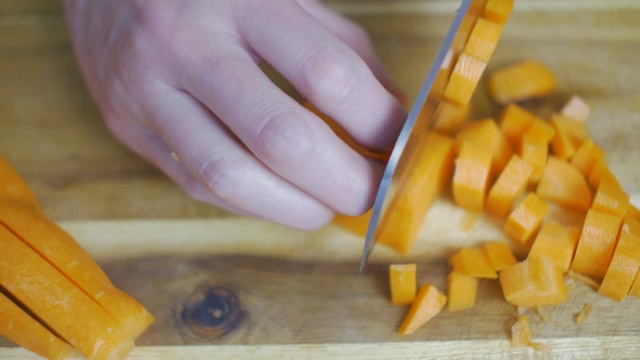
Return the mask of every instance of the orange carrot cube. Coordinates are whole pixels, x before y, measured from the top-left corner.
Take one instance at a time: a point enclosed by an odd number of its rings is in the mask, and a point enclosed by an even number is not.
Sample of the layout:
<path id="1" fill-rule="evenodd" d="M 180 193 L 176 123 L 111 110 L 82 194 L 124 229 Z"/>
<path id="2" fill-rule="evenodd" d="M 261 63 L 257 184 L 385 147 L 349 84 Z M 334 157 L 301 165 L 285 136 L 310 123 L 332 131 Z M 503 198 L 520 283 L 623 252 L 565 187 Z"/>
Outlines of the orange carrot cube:
<path id="1" fill-rule="evenodd" d="M 626 214 L 629 204 L 630 196 L 622 189 L 618 186 L 613 184 L 608 181 L 601 181 L 596 192 L 591 208 L 597 210 L 612 214 L 613 215 L 622 217 Z"/>
<path id="2" fill-rule="evenodd" d="M 525 161 L 516 155 L 513 155 L 511 159 L 499 176 L 489 192 L 486 201 L 486 209 L 490 212 L 500 217 L 506 217 L 512 209 L 513 204 L 519 196 L 523 193 L 530 178 L 533 168 Z"/>
<path id="3" fill-rule="evenodd" d="M 504 269 L 517 263 L 516 259 L 512 252 L 506 244 L 499 242 L 490 242 L 483 245 L 483 250 L 486 256 L 494 271 L 498 272 Z"/>
<path id="4" fill-rule="evenodd" d="M 478 282 L 477 278 L 475 278 L 461 274 L 454 271 L 448 275 L 448 284 L 447 288 L 448 296 L 448 310 L 452 312 L 471 308 L 475 305 Z"/>
<path id="5" fill-rule="evenodd" d="M 537 184 L 541 177 L 547 162 L 548 152 L 548 144 L 542 139 L 538 138 L 535 134 L 525 133 L 522 137 L 518 151 L 518 153 L 522 159 L 528 163 L 532 168 L 530 179 L 530 184 Z"/>
<path id="6" fill-rule="evenodd" d="M 569 163 L 553 156 L 549 156 L 536 190 L 537 194 L 544 199 L 555 202 L 565 207 L 578 210 L 586 210 L 590 207 L 592 200 L 592 196 L 591 191 L 584 177 L 580 171 Z"/>
<path id="7" fill-rule="evenodd" d="M 394 264 L 389 266 L 390 291 L 391 295 L 391 303 L 394 305 L 408 305 L 412 303 L 415 298 L 417 290 L 416 279 L 416 264 Z"/>
<path id="8" fill-rule="evenodd" d="M 627 218 L 622 226 L 616 247 L 613 256 L 598 292 L 617 301 L 622 301 L 629 292 L 634 280 L 640 269 L 640 221 L 633 218 Z"/>
<path id="9" fill-rule="evenodd" d="M 513 146 L 518 147 L 520 143 L 521 139 L 524 134 L 530 127 L 535 117 L 533 114 L 514 103 L 509 103 L 502 111 L 499 118 L 500 129 Z"/>
<path id="10" fill-rule="evenodd" d="M 489 278 L 493 279 L 497 278 L 497 275 L 485 254 L 482 250 L 464 247 L 450 257 L 449 261 L 452 266 L 454 271 L 464 275 L 476 278 Z"/>
<path id="11" fill-rule="evenodd" d="M 544 65 L 536 61 L 523 61 L 501 69 L 494 72 L 489 78 L 489 93 L 493 100 L 500 104 L 505 104 L 511 102 L 515 102 L 547 95 L 553 92 L 557 87 L 557 82 L 554 74 Z"/>
<path id="12" fill-rule="evenodd" d="M 605 155 L 603 150 L 599 147 L 590 139 L 585 139 L 581 144 L 573 155 L 571 159 L 571 163 L 582 172 L 585 177 L 589 176 L 598 162 L 603 159 Z"/>
<path id="13" fill-rule="evenodd" d="M 450 78 L 444 93 L 445 98 L 461 106 L 466 106 L 469 102 L 478 83 L 486 67 L 486 62 L 481 61 L 465 54 L 461 54 L 458 59 Z"/>
<path id="14" fill-rule="evenodd" d="M 484 203 L 489 183 L 489 179 L 491 172 L 491 153 L 485 148 L 468 141 L 463 141 L 458 157 L 455 161 L 455 167 L 453 179 L 453 196 L 456 203 L 466 209 L 473 211 L 482 211 L 484 207 Z"/>
<path id="15" fill-rule="evenodd" d="M 622 219 L 622 217 L 608 214 L 591 208 L 587 213 L 572 265 L 571 270 L 594 278 L 599 280 L 603 278 L 607 270 L 613 254 L 617 237 Z"/>
<path id="16" fill-rule="evenodd" d="M 522 245 L 526 245 L 535 237 L 546 214 L 548 210 L 548 205 L 539 197 L 533 193 L 529 193 L 525 199 L 517 206 L 509 216 L 504 226 L 505 233 Z"/>
<path id="17" fill-rule="evenodd" d="M 455 149 L 458 154 L 463 142 L 468 141 L 472 142 L 482 147 L 491 151 L 492 161 L 492 175 L 498 174 L 502 171 L 513 155 L 513 150 L 510 144 L 498 127 L 497 123 L 492 118 L 488 118 L 469 123 L 461 129 L 455 139 Z"/>
<path id="18" fill-rule="evenodd" d="M 502 32 L 503 24 L 481 18 L 479 18 L 475 24 L 464 49 L 463 53 L 485 62 L 489 61 L 496 47 Z"/>
<path id="19" fill-rule="evenodd" d="M 501 271 L 499 279 L 505 299 L 516 306 L 531 307 L 550 305 L 561 303 L 567 300 L 567 295 L 562 272 L 550 260 L 545 257 L 538 257 L 523 261 Z"/>
<path id="20" fill-rule="evenodd" d="M 580 235 L 579 229 L 569 226 L 565 226 L 553 220 L 549 220 L 544 222 L 528 254 L 528 258 L 545 257 L 548 259 L 564 273 L 569 271 Z"/>
<path id="21" fill-rule="evenodd" d="M 436 110 L 435 117 L 434 129 L 439 132 L 447 135 L 451 135 L 458 131 L 467 120 L 471 111 L 471 107 L 470 104 L 465 107 L 461 107 L 452 103 L 446 102 L 441 102 Z"/>

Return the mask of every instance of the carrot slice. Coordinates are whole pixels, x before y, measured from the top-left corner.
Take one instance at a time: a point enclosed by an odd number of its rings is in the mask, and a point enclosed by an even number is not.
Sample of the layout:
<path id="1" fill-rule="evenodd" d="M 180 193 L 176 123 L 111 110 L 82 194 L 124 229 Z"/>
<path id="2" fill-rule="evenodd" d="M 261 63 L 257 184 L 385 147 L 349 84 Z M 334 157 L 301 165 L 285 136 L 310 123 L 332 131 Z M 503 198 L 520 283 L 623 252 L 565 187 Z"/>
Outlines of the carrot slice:
<path id="1" fill-rule="evenodd" d="M 612 214 L 613 215 L 621 217 L 625 215 L 629 206 L 630 196 L 618 186 L 606 181 L 601 181 L 596 192 L 591 208 L 597 210 Z"/>
<path id="2" fill-rule="evenodd" d="M 519 315 L 517 320 L 511 328 L 511 346 L 515 348 L 528 347 L 531 343 L 532 336 L 531 332 L 530 323 L 527 315 Z"/>
<path id="3" fill-rule="evenodd" d="M 22 177 L 17 172 L 7 160 L 0 156 L 0 179 L 2 179 L 2 186 L 0 186 L 0 201 L 4 202 L 7 201 L 23 201 L 29 204 L 35 208 L 40 209 L 35 195 Z"/>
<path id="4" fill-rule="evenodd" d="M 455 167 L 453 179 L 453 193 L 454 201 L 463 208 L 473 211 L 482 211 L 484 204 L 489 182 L 491 172 L 492 156 L 490 152 L 483 147 L 469 141 L 464 141 L 461 146 L 458 157 L 455 161 Z"/>
<path id="5" fill-rule="evenodd" d="M 622 217 L 608 214 L 591 208 L 587 213 L 572 265 L 571 269 L 579 273 L 598 279 L 602 279 L 606 272 L 612 257 L 620 226 L 622 221 Z"/>
<path id="6" fill-rule="evenodd" d="M 532 185 L 538 184 L 547 162 L 548 152 L 548 144 L 542 139 L 541 139 L 534 134 L 529 133 L 525 133 L 522 137 L 518 151 L 519 156 L 531 166 L 532 168 L 531 174 L 529 180 Z"/>
<path id="7" fill-rule="evenodd" d="M 496 22 L 502 23 L 506 22 L 513 8 L 514 0 L 487 0 L 484 10 L 483 17 Z"/>
<path id="8" fill-rule="evenodd" d="M 485 19 L 479 18 L 476 22 L 472 30 L 468 40 L 464 48 L 463 53 L 485 62 L 489 61 L 496 47 L 501 35 L 503 27 L 503 24 Z"/>
<path id="9" fill-rule="evenodd" d="M 461 129 L 455 139 L 455 145 L 456 153 L 459 153 L 463 143 L 467 141 L 471 142 L 484 148 L 490 150 L 492 158 L 491 174 L 494 175 L 500 173 L 510 160 L 513 154 L 513 150 L 509 142 L 499 128 L 497 124 L 493 119 L 488 118 L 469 123 Z"/>
<path id="10" fill-rule="evenodd" d="M 517 261 L 515 257 L 507 245 L 503 243 L 497 242 L 491 242 L 483 244 L 483 249 L 486 256 L 493 269 L 498 272 L 504 269 L 517 263 Z"/>
<path id="11" fill-rule="evenodd" d="M 621 187 L 621 186 L 617 178 L 607 165 L 604 159 L 599 159 L 601 160 L 597 161 L 588 178 L 588 182 L 592 187 L 597 188 L 602 180 L 605 180 L 614 185 Z"/>
<path id="12" fill-rule="evenodd" d="M 552 201 L 565 207 L 577 210 L 586 210 L 590 207 L 592 200 L 592 196 L 591 191 L 584 177 L 580 171 L 569 163 L 553 156 L 549 156 L 536 190 L 537 194 L 544 199 Z"/>
<path id="13" fill-rule="evenodd" d="M 454 271 L 464 275 L 476 278 L 487 278 L 494 279 L 498 277 L 488 259 L 482 250 L 464 247 L 450 257 L 449 261 L 452 266 Z"/>
<path id="14" fill-rule="evenodd" d="M 617 301 L 622 301 L 627 295 L 640 268 L 640 221 L 633 218 L 627 218 L 622 227 L 614 253 L 598 292 Z"/>
<path id="15" fill-rule="evenodd" d="M 490 95 L 494 101 L 500 104 L 505 104 L 511 102 L 515 102 L 547 95 L 553 92 L 557 87 L 557 82 L 554 74 L 544 65 L 536 61 L 523 61 L 501 69 L 493 73 L 489 78 L 488 87 Z"/>
<path id="16" fill-rule="evenodd" d="M 557 304 L 566 301 L 567 295 L 562 272 L 550 260 L 545 257 L 538 257 L 523 261 L 501 271 L 499 279 L 506 300 L 517 306 L 532 307 Z"/>
<path id="17" fill-rule="evenodd" d="M 475 278 L 461 274 L 454 271 L 448 275 L 448 310 L 452 312 L 459 311 L 471 308 L 475 305 L 477 292 L 478 280 Z"/>
<path id="18" fill-rule="evenodd" d="M 553 220 L 549 220 L 544 222 L 528 254 L 528 258 L 543 257 L 547 258 L 564 273 L 568 272 L 570 268 L 580 234 L 579 229 L 569 226 L 565 226 Z"/>
<path id="19" fill-rule="evenodd" d="M 15 344 L 31 351 L 45 358 L 52 359 L 66 359 L 76 355 L 76 351 L 68 344 L 53 334 L 46 328 L 1 292 L 0 293 L 0 334 L 1 336 L 11 341 Z"/>
<path id="20" fill-rule="evenodd" d="M 501 111 L 499 118 L 500 129 L 513 146 L 518 147 L 520 143 L 521 139 L 524 134 L 530 127 L 535 117 L 533 114 L 514 103 L 510 103 Z"/>
<path id="21" fill-rule="evenodd" d="M 529 181 L 533 168 L 525 161 L 516 155 L 513 155 L 511 159 L 502 172 L 490 190 L 486 200 L 486 210 L 500 217 L 506 217 L 512 209 L 513 204 L 516 200 L 524 191 Z"/>
<path id="22" fill-rule="evenodd" d="M 517 206 L 509 216 L 504 226 L 504 232 L 519 243 L 526 246 L 536 234 L 548 210 L 548 205 L 539 197 L 533 193 L 529 193 L 525 199 Z"/>
<path id="23" fill-rule="evenodd" d="M 480 79 L 486 67 L 486 62 L 481 61 L 465 54 L 461 54 L 457 61 L 445 90 L 444 94 L 445 98 L 461 106 L 466 106 L 469 102 Z"/>
<path id="24" fill-rule="evenodd" d="M 534 137 L 538 139 L 546 144 L 549 144 L 555 136 L 556 131 L 553 126 L 542 119 L 534 116 L 531 125 L 527 130 L 525 134 L 529 134 Z"/>
<path id="25" fill-rule="evenodd" d="M 453 40 L 451 47 L 452 52 L 457 55 L 461 53 L 465 47 L 469 39 L 471 33 L 478 18 L 477 16 L 465 16 L 462 21 L 456 35 Z M 477 4 L 474 5 L 472 0 L 472 3 L 470 7 L 470 12 L 472 6 L 477 8 Z"/>
<path id="26" fill-rule="evenodd" d="M 416 277 L 416 264 L 394 264 L 389 266 L 390 291 L 391 295 L 391 303 L 394 305 L 406 305 L 411 304 L 414 300 L 417 292 Z"/>
<path id="27" fill-rule="evenodd" d="M 435 287 L 429 284 L 426 284 L 421 286 L 415 299 L 411 306 L 398 331 L 399 334 L 404 335 L 412 334 L 413 333 L 436 315 L 441 312 L 445 305 L 448 298 Z"/>
<path id="28" fill-rule="evenodd" d="M 585 177 L 589 176 L 598 162 L 604 159 L 605 154 L 603 150 L 599 147 L 590 139 L 585 139 L 578 148 L 573 155 L 571 159 L 571 163 L 582 172 Z"/>
<path id="29" fill-rule="evenodd" d="M 122 358 L 133 349 L 134 343 L 127 335 L 120 331 L 121 327 L 118 321 L 96 302 L 79 289 L 70 281 L 5 228 L 0 226 L 0 241 L 3 251 L 3 259 L 0 263 L 0 285 L 43 321 L 53 330 L 72 345 L 87 358 Z"/>
<path id="30" fill-rule="evenodd" d="M 590 114 L 590 107 L 581 97 L 577 95 L 573 95 L 567 103 L 563 107 L 561 110 L 561 115 L 571 118 L 578 121 L 585 122 Z"/>
<path id="31" fill-rule="evenodd" d="M 551 142 L 551 146 L 555 155 L 562 159 L 570 159 L 575 153 L 583 141 L 588 138 L 587 130 L 584 123 L 558 114 L 554 114 L 550 121 L 556 132 L 555 136 Z"/>
<path id="32" fill-rule="evenodd" d="M 372 210 L 371 208 L 370 210 L 363 214 L 358 216 L 349 216 L 341 214 L 336 215 L 332 221 L 333 224 L 337 225 L 346 230 L 358 236 L 365 237 L 367 232 Z"/>
<path id="33" fill-rule="evenodd" d="M 469 117 L 471 110 L 471 106 L 470 104 L 465 107 L 461 107 L 452 103 L 446 102 L 441 102 L 436 110 L 434 128 L 437 131 L 446 135 L 452 135 L 459 130 Z"/>

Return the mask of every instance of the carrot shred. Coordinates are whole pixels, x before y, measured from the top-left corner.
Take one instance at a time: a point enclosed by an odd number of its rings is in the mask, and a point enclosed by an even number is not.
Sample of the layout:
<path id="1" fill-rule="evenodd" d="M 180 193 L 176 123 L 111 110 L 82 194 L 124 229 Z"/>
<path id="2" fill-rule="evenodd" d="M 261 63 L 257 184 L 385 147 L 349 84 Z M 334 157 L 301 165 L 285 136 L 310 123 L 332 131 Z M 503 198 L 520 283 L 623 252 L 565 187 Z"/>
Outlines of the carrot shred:
<path id="1" fill-rule="evenodd" d="M 492 157 L 490 152 L 483 147 L 469 141 L 464 141 L 461 146 L 459 154 L 455 162 L 455 167 L 453 179 L 453 194 L 454 200 L 458 205 L 467 210 L 479 212 L 483 210 L 491 172 Z"/>
<path id="2" fill-rule="evenodd" d="M 489 78 L 488 87 L 491 98 L 496 102 L 500 104 L 505 104 L 511 102 L 516 102 L 533 98 L 541 97 L 552 93 L 557 87 L 557 82 L 554 74 L 545 66 L 539 62 L 535 61 L 523 61 L 495 71 Z"/>
<path id="3" fill-rule="evenodd" d="M 548 210 L 548 205 L 539 197 L 533 193 L 529 193 L 525 198 L 511 213 L 507 219 L 503 228 L 505 233 L 520 244 L 527 246 L 536 235 L 545 216 Z"/>
<path id="4" fill-rule="evenodd" d="M 488 260 L 494 271 L 498 272 L 504 269 L 517 263 L 516 259 L 512 252 L 506 244 L 499 242 L 490 242 L 484 244 L 482 248 Z"/>
<path id="5" fill-rule="evenodd" d="M 598 293 L 618 301 L 622 301 L 629 292 L 636 276 L 640 269 L 640 221 L 633 218 L 627 218 L 622 226 L 615 250 L 612 258 L 602 282 L 598 290 Z"/>
<path id="6" fill-rule="evenodd" d="M 453 271 L 468 276 L 476 278 L 487 278 L 494 279 L 498 277 L 498 276 L 483 251 L 479 249 L 463 247 L 450 257 L 449 261 L 453 268 Z"/>
<path id="7" fill-rule="evenodd" d="M 448 299 L 447 303 L 448 309 L 451 312 L 459 311 L 471 308 L 475 305 L 477 292 L 478 280 L 475 278 L 461 274 L 455 271 L 448 274 L 448 284 L 447 291 Z"/>
<path id="8" fill-rule="evenodd" d="M 520 195 L 522 195 L 529 181 L 533 168 L 525 161 L 516 155 L 513 155 L 499 176 L 489 192 L 486 201 L 486 210 L 500 217 L 506 217 L 512 209 L 513 204 Z"/>
<path id="9" fill-rule="evenodd" d="M 465 54 L 461 54 L 458 59 L 452 73 L 448 83 L 444 92 L 444 97 L 449 100 L 461 106 L 466 106 L 469 102 L 480 79 L 486 67 L 487 63 Z"/>
<path id="10" fill-rule="evenodd" d="M 591 190 L 584 177 L 580 171 L 569 163 L 554 156 L 549 156 L 536 190 L 537 194 L 544 199 L 552 201 L 560 205 L 571 209 L 580 210 L 587 210 L 591 206 L 592 198 Z"/>
<path id="11" fill-rule="evenodd" d="M 619 230 L 622 221 L 622 217 L 608 214 L 591 208 L 587 213 L 581 234 L 572 264 L 571 269 L 582 274 L 601 280 L 604 276 L 611 260 Z"/>
<path id="12" fill-rule="evenodd" d="M 570 226 L 563 225 L 553 220 L 549 220 L 544 222 L 537 236 L 534 241 L 528 254 L 528 258 L 543 257 L 547 258 L 564 273 L 568 272 L 570 268 L 580 234 L 580 230 Z"/>
<path id="13" fill-rule="evenodd" d="M 500 272 L 499 279 L 505 299 L 514 305 L 526 307 L 532 307 L 557 304 L 566 301 L 567 295 L 562 272 L 549 260 L 545 257 L 538 257 L 525 260 L 509 267 Z"/>
<path id="14" fill-rule="evenodd" d="M 417 267 L 416 264 L 394 264 L 389 266 L 389 271 L 391 302 L 394 305 L 410 305 L 414 300 L 417 292 L 416 277 L 416 271 Z"/>
<path id="15" fill-rule="evenodd" d="M 429 284 L 426 284 L 421 286 L 407 314 L 398 330 L 398 334 L 405 335 L 412 334 L 435 316 L 442 311 L 447 301 L 447 297 L 443 294 L 435 287 Z"/>

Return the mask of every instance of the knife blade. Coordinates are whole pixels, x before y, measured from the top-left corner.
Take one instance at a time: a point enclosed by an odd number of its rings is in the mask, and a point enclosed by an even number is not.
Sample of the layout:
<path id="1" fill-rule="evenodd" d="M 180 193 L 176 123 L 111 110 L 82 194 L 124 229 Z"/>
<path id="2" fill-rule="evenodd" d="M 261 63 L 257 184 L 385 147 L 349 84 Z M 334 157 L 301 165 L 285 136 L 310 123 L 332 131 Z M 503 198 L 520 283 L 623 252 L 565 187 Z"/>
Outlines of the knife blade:
<path id="1" fill-rule="evenodd" d="M 376 236 L 381 221 L 387 216 L 386 212 L 398 189 L 397 185 L 399 179 L 397 168 L 406 164 L 412 148 L 411 144 L 420 134 L 433 127 L 434 120 L 432 116 L 419 116 L 438 74 L 443 65 L 451 61 L 451 47 L 455 37 L 469 11 L 472 0 L 462 0 L 451 25 L 435 58 L 405 121 L 403 126 L 389 157 L 375 200 L 367 230 L 363 251 L 360 263 L 360 271 L 361 273 L 377 241 Z M 419 132 L 413 131 L 418 127 L 425 131 Z M 417 126 L 419 118 L 424 126 Z"/>

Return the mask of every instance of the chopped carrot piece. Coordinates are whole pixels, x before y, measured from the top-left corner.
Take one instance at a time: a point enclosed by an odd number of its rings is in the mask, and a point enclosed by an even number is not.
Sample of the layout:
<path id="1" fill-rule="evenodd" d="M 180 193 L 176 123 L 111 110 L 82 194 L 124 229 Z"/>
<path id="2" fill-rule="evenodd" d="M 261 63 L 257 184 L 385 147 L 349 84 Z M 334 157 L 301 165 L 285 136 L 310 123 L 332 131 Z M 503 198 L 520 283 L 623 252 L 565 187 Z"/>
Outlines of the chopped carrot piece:
<path id="1" fill-rule="evenodd" d="M 562 159 L 570 159 L 575 153 L 583 141 L 588 138 L 587 130 L 584 123 L 558 114 L 554 114 L 550 121 L 556 132 L 555 136 L 551 142 L 551 146 L 555 155 Z"/>
<path id="2" fill-rule="evenodd" d="M 578 121 L 585 122 L 590 114 L 590 108 L 588 104 L 578 95 L 573 95 L 570 99 L 563 107 L 561 111 L 561 115 L 571 118 Z"/>
<path id="3" fill-rule="evenodd" d="M 481 61 L 465 54 L 461 54 L 458 59 L 452 73 L 444 93 L 445 98 L 461 106 L 466 106 L 469 102 L 480 79 L 486 67 L 486 62 Z"/>
<path id="4" fill-rule="evenodd" d="M 6 159 L 0 156 L 0 179 L 2 179 L 2 185 L 0 188 L 0 201 L 23 201 L 34 207 L 40 209 L 35 195 L 22 177 L 17 172 Z"/>
<path id="5" fill-rule="evenodd" d="M 549 144 L 555 136 L 556 131 L 553 126 L 542 119 L 535 116 L 534 117 L 530 127 L 527 130 L 525 134 L 529 134 L 534 137 L 540 139 L 543 143 Z"/>
<path id="6" fill-rule="evenodd" d="M 622 227 L 614 253 L 598 292 L 617 301 L 622 301 L 629 292 L 637 273 L 640 269 L 640 221 L 633 218 L 627 218 Z"/>
<path id="7" fill-rule="evenodd" d="M 103 308 L 14 235 L 0 225 L 0 243 L 3 250 L 3 259 L 0 263 L 0 285 L 16 298 L 27 308 L 46 323 L 46 325 L 72 345 L 87 358 L 121 358 L 133 349 L 134 344 L 130 337 L 119 330 L 121 327 L 118 321 Z"/>
<path id="8" fill-rule="evenodd" d="M 389 266 L 389 277 L 390 281 L 391 303 L 394 305 L 410 305 L 414 300 L 417 292 L 416 277 L 416 264 L 394 264 Z"/>
<path id="9" fill-rule="evenodd" d="M 475 278 L 461 274 L 454 271 L 448 275 L 448 310 L 452 312 L 471 308 L 475 305 L 478 282 L 477 278 Z"/>
<path id="10" fill-rule="evenodd" d="M 601 181 L 595 194 L 591 208 L 597 210 L 605 212 L 617 216 L 624 216 L 626 213 L 629 206 L 630 196 L 618 186 L 606 181 Z"/>
<path id="11" fill-rule="evenodd" d="M 488 259 L 482 250 L 464 247 L 450 257 L 450 263 L 452 266 L 454 271 L 464 275 L 476 278 L 487 278 L 494 279 L 498 277 L 497 273 L 494 270 Z"/>
<path id="12" fill-rule="evenodd" d="M 576 316 L 575 319 L 575 323 L 578 325 L 582 324 L 587 318 L 591 312 L 592 308 L 592 304 L 588 302 Z"/>
<path id="13" fill-rule="evenodd" d="M 604 151 L 599 147 L 591 139 L 587 139 L 583 141 L 574 154 L 571 159 L 571 163 L 582 172 L 585 177 L 589 176 L 593 170 L 598 161 L 604 159 Z"/>
<path id="14" fill-rule="evenodd" d="M 592 196 L 591 191 L 584 177 L 580 171 L 569 163 L 553 156 L 549 156 L 536 190 L 537 194 L 544 199 L 552 201 L 560 205 L 571 209 L 580 210 L 587 210 L 590 206 L 592 202 Z"/>
<path id="15" fill-rule="evenodd" d="M 513 155 L 511 159 L 502 172 L 490 190 L 486 200 L 486 210 L 500 217 L 506 217 L 512 209 L 513 204 L 516 200 L 524 191 L 529 181 L 533 168 L 525 161 L 516 155 Z"/>
<path id="16" fill-rule="evenodd" d="M 562 272 L 550 260 L 545 257 L 538 257 L 523 261 L 501 271 L 499 279 L 506 300 L 515 305 L 526 307 L 532 307 L 557 304 L 566 301 L 567 295 Z"/>
<path id="17" fill-rule="evenodd" d="M 468 41 L 475 24 L 478 18 L 477 16 L 465 16 L 462 21 L 456 35 L 453 40 L 451 47 L 451 51 L 459 55 L 464 49 Z"/>
<path id="18" fill-rule="evenodd" d="M 597 161 L 588 178 L 588 182 L 592 187 L 597 188 L 602 180 L 606 180 L 610 183 L 619 187 L 622 187 L 619 182 L 617 178 L 607 165 L 604 159 L 599 159 L 601 160 Z"/>
<path id="19" fill-rule="evenodd" d="M 341 214 L 336 215 L 333 220 L 332 223 L 339 226 L 344 229 L 356 235 L 360 236 L 364 238 L 367 232 L 372 211 L 371 209 L 365 213 L 359 216 L 349 216 Z"/>
<path id="20" fill-rule="evenodd" d="M 529 320 L 527 315 L 519 315 L 517 320 L 515 324 L 511 328 L 511 346 L 515 348 L 526 347 L 530 346 L 532 336 L 530 326 Z"/>
<path id="21" fill-rule="evenodd" d="M 628 208 L 627 207 L 627 212 L 625 216 L 625 218 L 627 217 L 631 217 L 635 219 L 640 221 L 640 209 L 639 209 L 635 206 L 631 204 L 630 204 Z"/>
<path id="22" fill-rule="evenodd" d="M 485 19 L 479 18 L 475 24 L 464 49 L 463 53 L 485 62 L 489 61 L 496 47 L 502 32 L 503 24 Z"/>
<path id="23" fill-rule="evenodd" d="M 530 176 L 530 184 L 534 185 L 538 183 L 546 165 L 548 154 L 548 144 L 533 134 L 525 133 L 522 137 L 518 153 L 524 161 L 526 161 L 533 168 Z"/>
<path id="24" fill-rule="evenodd" d="M 519 243 L 526 246 L 535 237 L 540 225 L 548 210 L 548 205 L 539 197 L 533 193 L 529 193 L 525 199 L 515 208 L 509 216 L 504 226 L 504 232 Z"/>
<path id="25" fill-rule="evenodd" d="M 436 110 L 434 128 L 437 131 L 446 135 L 451 135 L 458 131 L 467 120 L 471 110 L 471 106 L 470 104 L 465 107 L 461 107 L 452 103 L 446 102 L 441 102 Z"/>
<path id="26" fill-rule="evenodd" d="M 379 229 L 376 235 L 379 244 L 383 244 L 392 248 L 402 254 L 407 254 L 413 245 L 428 210 L 446 184 L 450 181 L 453 170 L 453 141 L 450 137 L 434 132 L 427 134 L 423 144 L 418 147 L 414 164 L 407 167 L 411 174 L 406 174 L 404 183 L 399 184 L 398 197 L 389 204 L 387 217 L 381 219 Z"/>
<path id="27" fill-rule="evenodd" d="M 553 220 L 549 220 L 544 222 L 528 254 L 528 258 L 543 257 L 547 258 L 564 273 L 568 272 L 570 268 L 580 234 L 579 229 L 569 226 L 565 226 Z"/>
<path id="28" fill-rule="evenodd" d="M 506 22 L 513 9 L 514 0 L 487 0 L 484 10 L 483 17 L 496 22 L 502 23 Z"/>
<path id="29" fill-rule="evenodd" d="M 46 328 L 6 296 L 0 291 L 0 327 L 0 336 L 4 337 L 17 345 L 27 349 L 45 358 L 52 359 L 66 359 L 76 355 L 75 350 L 70 345 L 53 334 Z"/>
<path id="30" fill-rule="evenodd" d="M 509 103 L 502 111 L 499 118 L 500 129 L 513 146 L 518 147 L 520 143 L 521 139 L 524 134 L 530 127 L 535 117 L 535 115 L 526 110 L 514 103 Z"/>
<path id="31" fill-rule="evenodd" d="M 523 61 L 501 69 L 493 73 L 489 78 L 489 93 L 493 100 L 500 104 L 505 104 L 511 102 L 515 102 L 547 95 L 555 91 L 557 84 L 555 76 L 547 67 L 536 61 Z"/>
<path id="32" fill-rule="evenodd" d="M 597 279 L 602 279 L 606 272 L 612 257 L 620 226 L 622 221 L 622 217 L 608 214 L 591 208 L 587 213 L 572 265 L 571 269 L 582 274 L 593 277 Z"/>
<path id="33" fill-rule="evenodd" d="M 469 10 L 468 12 L 476 16 L 482 16 L 483 13 L 487 2 L 487 0 L 472 0 L 469 6 Z"/>
<path id="34" fill-rule="evenodd" d="M 492 158 L 492 165 L 491 170 L 493 175 L 500 173 L 510 160 L 513 154 L 513 150 L 510 144 L 493 119 L 488 118 L 469 123 L 461 129 L 455 139 L 455 145 L 456 153 L 460 152 L 463 142 L 468 141 L 480 146 L 486 149 L 490 150 Z"/>
<path id="35" fill-rule="evenodd" d="M 455 167 L 453 179 L 453 195 L 455 202 L 463 208 L 473 211 L 482 211 L 489 184 L 489 180 L 491 172 L 492 157 L 490 152 L 483 147 L 468 141 L 463 141 L 458 157 L 455 161 Z"/>
<path id="36" fill-rule="evenodd" d="M 430 89 L 430 96 L 432 96 L 439 100 L 445 101 L 444 93 L 454 68 L 455 62 L 457 59 L 458 53 L 452 47 L 446 54 Z M 430 115 L 428 111 L 430 107 L 423 105 L 418 117 L 418 118 L 429 117 Z M 468 17 L 465 17 L 461 26 L 465 26 Z M 471 20 L 475 22 L 475 19 L 468 19 Z M 429 101 L 430 97 L 426 100 Z"/>
<path id="37" fill-rule="evenodd" d="M 426 284 L 421 286 L 415 299 L 411 306 L 398 331 L 399 334 L 404 335 L 412 334 L 413 333 L 436 315 L 441 312 L 445 305 L 448 298 L 435 287 L 429 284 Z"/>
<path id="38" fill-rule="evenodd" d="M 490 242 L 483 245 L 483 249 L 486 256 L 494 271 L 498 272 L 504 269 L 517 263 L 516 259 L 512 252 L 506 244 L 499 242 Z"/>

